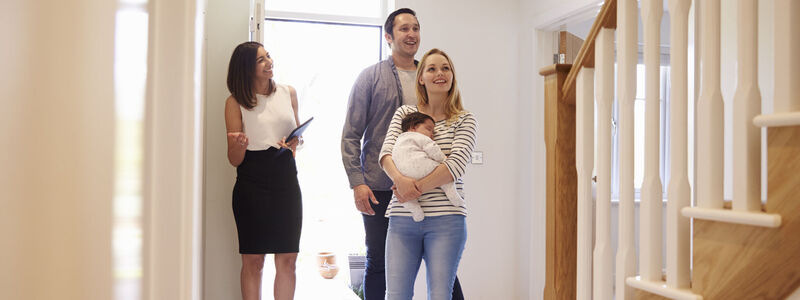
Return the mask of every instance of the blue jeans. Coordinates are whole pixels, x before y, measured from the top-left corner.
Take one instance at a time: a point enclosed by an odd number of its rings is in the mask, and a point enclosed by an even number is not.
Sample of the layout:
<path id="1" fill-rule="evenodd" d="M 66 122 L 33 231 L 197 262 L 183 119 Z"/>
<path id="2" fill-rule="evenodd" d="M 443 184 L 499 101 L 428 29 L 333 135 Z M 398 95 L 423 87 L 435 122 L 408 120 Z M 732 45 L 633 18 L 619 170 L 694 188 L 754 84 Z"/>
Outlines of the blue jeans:
<path id="1" fill-rule="evenodd" d="M 367 251 L 364 278 L 363 284 L 365 300 L 379 300 L 384 299 L 386 286 L 385 279 L 385 266 L 384 262 L 387 231 L 389 224 L 389 219 L 384 216 L 392 195 L 392 191 L 372 191 L 379 204 L 369 203 L 375 212 L 375 215 L 362 215 L 365 231 L 365 242 Z"/>
<path id="2" fill-rule="evenodd" d="M 414 222 L 411 217 L 396 216 L 390 217 L 386 243 L 386 264 L 387 300 L 412 300 L 414 284 L 420 266 L 421 260 L 425 259 L 427 274 L 427 286 L 428 300 L 450 300 L 455 282 L 458 265 L 465 245 L 467 233 L 464 215 L 444 215 L 446 216 L 426 217 L 422 222 Z"/>

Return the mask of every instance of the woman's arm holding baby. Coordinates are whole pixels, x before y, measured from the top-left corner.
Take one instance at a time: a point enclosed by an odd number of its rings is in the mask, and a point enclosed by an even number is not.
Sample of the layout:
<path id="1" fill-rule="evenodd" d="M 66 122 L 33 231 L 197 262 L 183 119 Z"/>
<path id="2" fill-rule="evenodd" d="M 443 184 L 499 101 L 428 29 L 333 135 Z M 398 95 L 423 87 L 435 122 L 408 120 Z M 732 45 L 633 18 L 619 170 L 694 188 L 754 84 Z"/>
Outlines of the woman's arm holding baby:
<path id="1" fill-rule="evenodd" d="M 416 181 L 416 187 L 420 192 L 424 193 L 447 183 L 453 182 L 454 180 L 449 170 L 444 164 L 440 164 L 429 174 L 423 178 Z"/>
<path id="2" fill-rule="evenodd" d="M 413 179 L 401 174 L 394 163 L 391 153 L 381 157 L 380 163 L 386 173 L 394 183 L 393 189 L 398 199 L 401 203 L 415 199 L 419 197 L 421 193 L 416 186 L 416 182 Z"/>
<path id="3" fill-rule="evenodd" d="M 379 164 L 394 183 L 393 189 L 399 201 L 404 202 L 415 199 L 421 195 L 415 185 L 414 180 L 401 174 L 394 163 L 391 154 L 399 135 L 402 134 L 401 125 L 402 120 L 405 115 L 405 111 L 401 107 L 396 110 L 389 127 L 379 155 Z"/>

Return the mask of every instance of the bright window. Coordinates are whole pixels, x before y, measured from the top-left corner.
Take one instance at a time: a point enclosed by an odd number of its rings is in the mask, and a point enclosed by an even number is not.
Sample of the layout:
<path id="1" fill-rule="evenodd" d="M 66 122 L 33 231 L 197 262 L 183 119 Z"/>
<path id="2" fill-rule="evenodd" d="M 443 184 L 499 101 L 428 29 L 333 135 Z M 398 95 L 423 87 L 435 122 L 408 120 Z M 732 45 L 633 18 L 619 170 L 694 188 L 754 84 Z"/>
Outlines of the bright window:
<path id="1" fill-rule="evenodd" d="M 312 21 L 269 17 L 264 24 L 264 45 L 274 61 L 274 78 L 276 82 L 293 86 L 297 91 L 299 103 L 299 117 L 302 122 L 313 116 L 314 120 L 304 135 L 305 144 L 297 153 L 298 174 L 303 198 L 303 224 L 297 268 L 298 284 L 296 290 L 296 299 L 334 299 L 329 295 L 316 295 L 325 289 L 324 284 L 333 284 L 339 289 L 346 289 L 350 281 L 347 254 L 365 252 L 363 222 L 353 203 L 353 197 L 341 159 L 341 137 L 350 91 L 357 77 L 363 69 L 381 60 L 382 40 L 382 29 L 379 24 L 367 25 L 342 22 L 331 22 L 329 17 L 324 21 Z M 313 283 L 321 278 L 316 269 L 316 254 L 320 252 L 335 252 L 340 271 L 335 280 Z M 271 258 L 267 258 L 262 294 L 270 296 L 274 271 Z M 267 3 L 274 6 L 274 2 Z"/>
<path id="2" fill-rule="evenodd" d="M 274 78 L 277 82 L 293 86 L 298 94 L 301 122 L 313 116 L 315 119 L 304 135 L 305 144 L 298 154 L 298 176 L 301 186 L 304 205 L 304 220 L 300 251 L 313 251 L 358 252 L 363 245 L 363 227 L 361 219 L 352 203 L 352 195 L 342 163 L 340 151 L 341 136 L 350 90 L 358 74 L 366 67 L 380 60 L 380 26 L 357 26 L 345 24 L 319 23 L 268 19 L 265 23 L 265 47 L 274 61 Z"/>

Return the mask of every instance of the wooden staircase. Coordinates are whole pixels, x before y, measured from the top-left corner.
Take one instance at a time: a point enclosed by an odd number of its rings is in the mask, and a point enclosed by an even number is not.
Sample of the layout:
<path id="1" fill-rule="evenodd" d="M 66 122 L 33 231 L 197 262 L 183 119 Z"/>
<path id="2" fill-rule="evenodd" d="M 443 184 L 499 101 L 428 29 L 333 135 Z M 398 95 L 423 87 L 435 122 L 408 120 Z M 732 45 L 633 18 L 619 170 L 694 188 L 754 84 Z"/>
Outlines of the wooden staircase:
<path id="1" fill-rule="evenodd" d="M 778 125 L 761 125 L 767 128 L 767 203 L 761 207 L 764 215 L 777 216 L 779 226 L 772 228 L 704 219 L 692 218 L 691 279 L 690 286 L 679 289 L 666 284 L 655 291 L 637 288 L 634 299 L 784 299 L 800 288 L 800 109 L 785 114 L 788 120 Z M 539 73 L 545 77 L 545 139 L 547 154 L 547 227 L 545 299 L 602 299 L 606 297 L 592 297 L 591 286 L 589 292 L 577 292 L 591 275 L 579 274 L 581 257 L 578 250 L 581 245 L 578 226 L 579 181 L 583 180 L 576 173 L 576 150 L 580 154 L 576 142 L 576 88 L 580 71 L 584 68 L 595 68 L 595 41 L 601 28 L 617 28 L 617 0 L 607 0 L 597 18 L 573 65 L 555 65 L 543 68 Z M 794 57 L 788 59 L 787 66 L 776 66 L 776 69 L 800 67 L 796 53 L 800 52 L 799 28 L 789 29 L 794 39 L 785 44 Z M 785 88 L 790 91 L 781 95 L 776 86 L 776 96 L 787 96 L 790 102 L 800 103 L 800 94 L 797 88 Z M 797 12 L 800 5 L 789 0 L 776 0 L 792 13 Z M 800 86 L 798 71 L 791 71 L 788 80 L 780 81 Z M 623 287 L 615 286 L 616 299 L 624 299 L 620 292 Z M 627 286 L 641 286 L 630 284 L 642 279 L 629 276 Z M 730 208 L 718 207 L 721 212 L 733 212 Z M 787 21 L 791 24 L 800 24 L 796 21 Z M 591 262 L 588 271 L 592 272 Z M 666 187 L 667 178 L 663 178 Z"/>
<path id="2" fill-rule="evenodd" d="M 706 299 L 784 299 L 800 286 L 800 126 L 768 128 L 768 200 L 766 204 L 766 212 L 780 214 L 782 221 L 780 228 L 767 228 L 702 220 L 694 220 L 693 249 L 693 270 L 692 290 Z"/>

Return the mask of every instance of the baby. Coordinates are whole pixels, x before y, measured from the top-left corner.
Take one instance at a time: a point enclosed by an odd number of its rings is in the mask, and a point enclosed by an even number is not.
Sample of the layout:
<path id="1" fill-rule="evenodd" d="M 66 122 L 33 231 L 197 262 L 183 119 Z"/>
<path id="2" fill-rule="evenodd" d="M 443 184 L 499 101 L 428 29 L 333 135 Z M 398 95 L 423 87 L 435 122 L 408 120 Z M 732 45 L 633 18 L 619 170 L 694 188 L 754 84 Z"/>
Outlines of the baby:
<path id="1" fill-rule="evenodd" d="M 402 120 L 401 127 L 403 133 L 398 136 L 392 151 L 392 158 L 399 172 L 405 176 L 418 180 L 429 174 L 447 158 L 437 144 L 433 141 L 434 121 L 430 116 L 419 112 L 410 113 Z M 457 192 L 453 181 L 440 186 L 451 203 L 456 206 L 462 206 L 466 203 Z M 424 213 L 417 199 L 403 203 L 403 206 L 411 212 L 414 221 L 418 222 L 424 220 Z"/>

